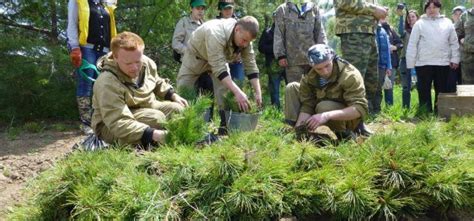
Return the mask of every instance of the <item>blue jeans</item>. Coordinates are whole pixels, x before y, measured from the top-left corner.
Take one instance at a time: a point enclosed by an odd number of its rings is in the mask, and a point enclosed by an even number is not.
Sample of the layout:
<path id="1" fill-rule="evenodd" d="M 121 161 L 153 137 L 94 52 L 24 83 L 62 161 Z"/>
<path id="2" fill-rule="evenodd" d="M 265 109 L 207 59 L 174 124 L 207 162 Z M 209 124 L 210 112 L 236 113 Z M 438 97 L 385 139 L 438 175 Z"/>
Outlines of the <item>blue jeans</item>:
<path id="1" fill-rule="evenodd" d="M 241 87 L 245 76 L 243 64 L 242 62 L 238 62 L 236 63 L 229 63 L 229 67 L 232 80 L 236 82 Z"/>
<path id="2" fill-rule="evenodd" d="M 90 97 L 92 96 L 92 92 L 93 82 L 83 77 L 76 71 L 77 87 L 76 92 L 76 96 L 79 97 Z M 102 56 L 106 54 L 106 52 L 98 52 L 92 49 L 83 47 L 80 47 L 82 55 L 82 58 L 86 60 L 88 63 L 93 64 L 95 65 L 98 59 Z M 88 69 L 84 71 L 87 75 L 93 78 L 97 78 L 96 74 L 94 70 Z"/>
<path id="3" fill-rule="evenodd" d="M 379 113 L 381 110 L 382 95 L 382 91 L 381 87 L 383 84 L 385 79 L 386 71 L 388 69 L 378 67 L 378 69 L 380 88 L 376 93 L 374 101 L 374 108 L 373 106 L 374 113 Z M 389 89 L 383 90 L 383 94 L 384 100 L 386 105 L 393 105 L 393 87 Z M 389 77 L 391 81 L 392 85 L 392 87 L 394 84 L 394 79 L 395 73 L 392 73 L 390 77 Z"/>
<path id="4" fill-rule="evenodd" d="M 412 88 L 411 82 L 412 84 L 411 75 L 412 75 L 411 72 L 412 69 L 408 69 L 404 72 L 402 72 L 400 73 L 401 77 L 402 93 L 402 107 L 407 109 L 410 108 L 411 96 L 411 86 Z"/>
<path id="5" fill-rule="evenodd" d="M 282 107 L 281 106 L 280 101 L 280 85 L 282 80 L 285 80 L 286 83 L 285 73 L 285 69 L 281 70 L 277 73 L 272 73 L 270 68 L 266 69 L 269 70 L 268 75 L 268 87 L 270 95 L 271 100 L 271 104 L 278 108 Z"/>

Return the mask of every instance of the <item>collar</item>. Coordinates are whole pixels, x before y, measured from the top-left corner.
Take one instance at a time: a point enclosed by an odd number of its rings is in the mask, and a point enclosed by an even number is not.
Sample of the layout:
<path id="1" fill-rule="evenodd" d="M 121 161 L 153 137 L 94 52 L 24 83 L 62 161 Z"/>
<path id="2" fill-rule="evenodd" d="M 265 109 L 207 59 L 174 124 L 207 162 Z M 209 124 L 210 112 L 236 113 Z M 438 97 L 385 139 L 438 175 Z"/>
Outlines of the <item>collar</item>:
<path id="1" fill-rule="evenodd" d="M 300 11 L 302 10 L 300 9 L 304 7 L 299 8 L 298 8 L 297 4 L 296 4 L 292 2 L 287 2 L 287 6 L 289 9 L 294 11 L 299 14 L 304 14 L 311 10 L 314 6 L 314 3 L 312 2 L 306 2 L 301 5 L 301 6 L 305 6 L 305 11 Z"/>

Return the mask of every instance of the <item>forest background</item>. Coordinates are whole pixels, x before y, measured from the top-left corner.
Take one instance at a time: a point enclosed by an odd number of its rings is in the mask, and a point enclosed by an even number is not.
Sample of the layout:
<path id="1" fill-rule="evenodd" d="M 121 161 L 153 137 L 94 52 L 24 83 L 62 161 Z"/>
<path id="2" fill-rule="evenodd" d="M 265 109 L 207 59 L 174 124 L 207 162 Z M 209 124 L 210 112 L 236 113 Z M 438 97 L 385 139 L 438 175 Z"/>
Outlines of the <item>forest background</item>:
<path id="1" fill-rule="evenodd" d="M 78 115 L 75 100 L 75 81 L 66 44 L 67 8 L 68 0 L 1 0 L 0 6 L 0 126 L 19 124 L 28 121 L 44 119 L 67 120 L 76 120 Z M 160 74 L 174 81 L 180 65 L 172 59 L 171 43 L 174 27 L 179 18 L 190 12 L 189 0 L 119 0 L 116 16 L 118 31 L 131 31 L 138 34 L 144 38 L 146 45 L 145 53 L 159 64 Z M 261 30 L 271 24 L 271 13 L 285 0 L 236 0 L 236 12 L 238 16 L 252 15 L 259 20 Z M 471 5 L 465 0 L 442 0 L 443 5 L 442 14 L 450 16 L 452 8 L 458 5 L 463 5 L 468 9 Z M 398 19 L 394 13 L 397 4 L 405 1 L 399 0 L 378 0 L 379 4 L 387 6 L 391 9 L 390 20 L 391 25 L 396 28 Z M 206 13 L 206 19 L 212 19 L 218 14 L 217 7 L 218 0 L 207 0 L 208 6 Z M 334 35 L 334 17 L 329 16 L 325 26 L 329 40 L 338 40 Z M 423 0 L 406 0 L 407 7 L 422 12 Z M 332 6 L 331 0 L 317 1 L 323 13 L 330 13 Z M 261 55 L 256 54 L 259 64 L 263 64 Z M 254 47 L 259 40 L 254 41 Z"/>

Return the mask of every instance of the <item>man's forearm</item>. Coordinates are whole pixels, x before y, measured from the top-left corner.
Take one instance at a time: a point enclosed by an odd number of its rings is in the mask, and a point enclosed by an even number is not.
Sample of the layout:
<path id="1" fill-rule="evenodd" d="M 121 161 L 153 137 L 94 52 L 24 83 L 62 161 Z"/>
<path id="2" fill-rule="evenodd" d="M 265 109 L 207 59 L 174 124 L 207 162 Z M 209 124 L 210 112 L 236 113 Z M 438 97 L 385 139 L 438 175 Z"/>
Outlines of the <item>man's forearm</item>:
<path id="1" fill-rule="evenodd" d="M 329 120 L 336 120 L 340 121 L 347 120 L 352 120 L 361 117 L 361 115 L 357 110 L 355 107 L 351 106 L 343 109 L 330 111 L 326 112 L 327 115 Z"/>

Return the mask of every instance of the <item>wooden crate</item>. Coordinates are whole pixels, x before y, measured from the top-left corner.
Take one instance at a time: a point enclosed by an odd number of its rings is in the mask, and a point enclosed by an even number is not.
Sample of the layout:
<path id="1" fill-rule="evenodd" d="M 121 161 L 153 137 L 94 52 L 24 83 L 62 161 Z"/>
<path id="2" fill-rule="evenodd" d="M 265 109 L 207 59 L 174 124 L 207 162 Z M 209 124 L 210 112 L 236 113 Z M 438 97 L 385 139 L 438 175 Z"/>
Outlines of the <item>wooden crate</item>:
<path id="1" fill-rule="evenodd" d="M 463 116 L 467 116 L 474 115 L 474 95 L 470 96 L 459 96 L 454 93 L 440 93 L 438 96 L 438 116 L 443 117 L 449 119 L 452 115 Z"/>
<path id="2" fill-rule="evenodd" d="M 457 95 L 460 96 L 474 96 L 474 85 L 457 85 Z"/>

